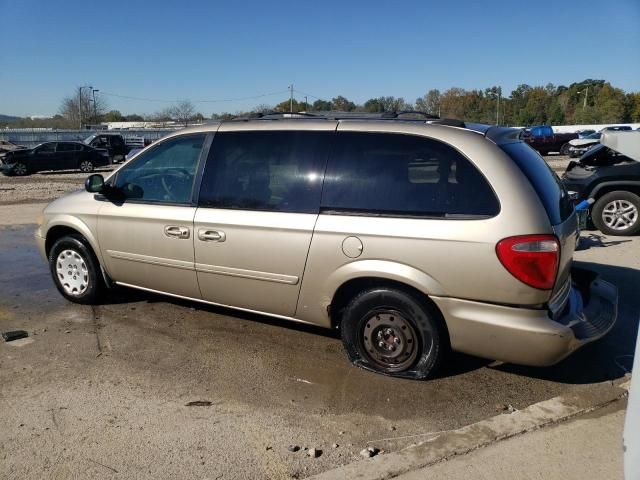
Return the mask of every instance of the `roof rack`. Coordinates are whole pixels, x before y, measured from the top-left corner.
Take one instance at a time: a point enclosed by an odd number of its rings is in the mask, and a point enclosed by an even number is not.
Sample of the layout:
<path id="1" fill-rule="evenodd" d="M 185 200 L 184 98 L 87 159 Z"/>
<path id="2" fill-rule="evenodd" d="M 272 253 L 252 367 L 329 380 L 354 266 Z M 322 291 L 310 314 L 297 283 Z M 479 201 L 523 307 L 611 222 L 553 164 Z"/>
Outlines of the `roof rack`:
<path id="1" fill-rule="evenodd" d="M 397 121 L 405 121 L 424 122 L 430 124 L 437 124 L 462 128 L 466 127 L 465 123 L 459 119 L 442 118 L 425 112 L 410 110 L 405 110 L 401 111 L 379 112 L 374 113 L 366 112 L 338 112 L 324 111 L 311 113 L 309 112 L 258 112 L 243 116 L 234 118 L 230 121 L 273 120 L 296 119 L 341 120 L 374 120 Z"/>
<path id="2" fill-rule="evenodd" d="M 386 119 L 394 119 L 398 118 L 403 115 L 420 116 L 427 119 L 440 119 L 440 117 L 435 115 L 430 114 L 425 112 L 413 110 L 403 110 L 398 112 L 394 111 L 387 112 L 383 112 L 381 118 Z"/>

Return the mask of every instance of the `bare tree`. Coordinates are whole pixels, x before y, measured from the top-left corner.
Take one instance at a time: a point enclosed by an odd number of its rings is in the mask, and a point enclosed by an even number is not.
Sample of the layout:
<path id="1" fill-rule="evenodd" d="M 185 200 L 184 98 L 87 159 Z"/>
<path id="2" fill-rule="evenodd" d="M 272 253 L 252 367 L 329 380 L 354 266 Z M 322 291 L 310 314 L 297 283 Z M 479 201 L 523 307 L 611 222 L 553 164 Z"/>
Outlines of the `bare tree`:
<path id="1" fill-rule="evenodd" d="M 189 122 L 193 120 L 195 115 L 195 107 L 190 100 L 182 100 L 170 109 L 171 117 L 179 122 L 184 124 L 185 128 Z"/>
<path id="2" fill-rule="evenodd" d="M 76 93 L 64 98 L 59 109 L 59 113 L 72 125 L 76 127 L 82 124 L 98 123 L 102 117 L 107 112 L 108 106 L 106 100 L 99 95 L 95 95 L 95 104 L 94 101 L 94 95 L 91 88 L 87 87 L 76 87 Z"/>

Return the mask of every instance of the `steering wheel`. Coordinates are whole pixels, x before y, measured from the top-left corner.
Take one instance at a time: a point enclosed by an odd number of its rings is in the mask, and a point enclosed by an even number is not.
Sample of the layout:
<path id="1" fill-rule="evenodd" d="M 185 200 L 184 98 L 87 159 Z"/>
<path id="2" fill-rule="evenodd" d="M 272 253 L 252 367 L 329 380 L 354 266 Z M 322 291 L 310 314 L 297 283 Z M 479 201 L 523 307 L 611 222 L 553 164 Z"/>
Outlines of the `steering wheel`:
<path id="1" fill-rule="evenodd" d="M 161 184 L 168 200 L 183 200 L 176 198 L 174 189 L 179 183 L 191 182 L 192 174 L 185 169 L 176 167 L 169 169 L 161 176 L 160 181 Z"/>

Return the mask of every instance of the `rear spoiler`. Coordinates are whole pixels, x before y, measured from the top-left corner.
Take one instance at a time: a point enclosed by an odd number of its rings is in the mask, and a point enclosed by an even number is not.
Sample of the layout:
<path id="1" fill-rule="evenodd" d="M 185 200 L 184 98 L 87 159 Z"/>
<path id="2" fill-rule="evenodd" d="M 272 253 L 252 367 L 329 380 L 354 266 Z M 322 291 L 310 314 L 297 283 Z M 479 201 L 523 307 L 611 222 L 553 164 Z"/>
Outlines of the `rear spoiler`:
<path id="1" fill-rule="evenodd" d="M 499 145 L 518 142 L 522 141 L 522 135 L 523 129 L 489 125 L 472 123 L 466 123 L 466 128 L 477 132 L 483 134 L 486 138 Z"/>
<path id="2" fill-rule="evenodd" d="M 640 131 L 604 131 L 601 136 L 600 143 L 605 146 L 621 154 L 638 162 L 640 162 Z"/>

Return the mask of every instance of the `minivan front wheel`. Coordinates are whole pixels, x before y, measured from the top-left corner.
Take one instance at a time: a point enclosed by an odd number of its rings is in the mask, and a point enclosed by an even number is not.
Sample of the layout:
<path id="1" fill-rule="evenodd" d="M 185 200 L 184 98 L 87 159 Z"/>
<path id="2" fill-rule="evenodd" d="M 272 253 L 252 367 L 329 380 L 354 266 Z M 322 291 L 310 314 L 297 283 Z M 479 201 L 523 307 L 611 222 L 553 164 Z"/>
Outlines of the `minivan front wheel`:
<path id="1" fill-rule="evenodd" d="M 617 236 L 622 235 L 634 235 L 640 231 L 640 197 L 632 192 L 626 191 L 614 191 L 604 195 L 597 200 L 592 211 L 592 218 L 593 222 L 598 229 L 605 234 Z"/>
<path id="2" fill-rule="evenodd" d="M 388 288 L 375 288 L 359 293 L 347 306 L 343 314 L 341 329 L 343 344 L 352 363 L 365 369 L 388 375 L 416 379 L 426 378 L 435 371 L 442 355 L 442 336 L 436 320 L 436 314 L 424 301 L 402 291 Z"/>
<path id="3" fill-rule="evenodd" d="M 68 235 L 56 240 L 49 253 L 49 266 L 55 284 L 60 293 L 67 299 L 75 303 L 86 304 L 96 304 L 103 285 L 98 262 L 94 255 L 81 236 L 77 235 Z"/>

